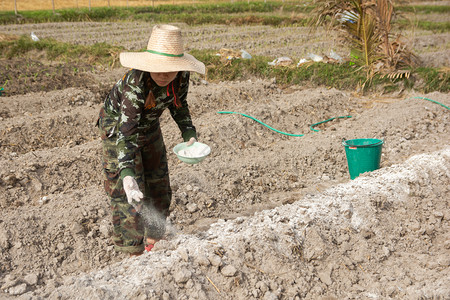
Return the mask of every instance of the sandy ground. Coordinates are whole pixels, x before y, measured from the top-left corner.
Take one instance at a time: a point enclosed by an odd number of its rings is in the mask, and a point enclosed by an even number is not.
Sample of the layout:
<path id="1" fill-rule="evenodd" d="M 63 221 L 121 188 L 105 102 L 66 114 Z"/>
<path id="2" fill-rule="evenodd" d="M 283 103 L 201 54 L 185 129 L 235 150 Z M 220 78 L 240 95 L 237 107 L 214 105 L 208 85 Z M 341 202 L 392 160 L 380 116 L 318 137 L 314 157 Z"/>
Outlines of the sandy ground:
<path id="1" fill-rule="evenodd" d="M 30 79 L 9 85 L 9 95 L 0 98 L 0 254 L 0 299 L 360 299 L 450 299 L 450 237 L 449 233 L 450 165 L 449 110 L 422 97 L 450 106 L 449 94 L 408 92 L 394 95 L 361 95 L 351 91 L 297 86 L 281 89 L 274 80 L 251 79 L 240 82 L 207 82 L 194 76 L 190 90 L 189 103 L 200 141 L 210 145 L 212 154 L 199 165 L 188 165 L 179 161 L 171 150 L 181 139 L 178 129 L 168 114 L 163 114 L 161 122 L 167 148 L 174 196 L 169 219 L 169 237 L 143 256 L 132 258 L 114 252 L 110 241 L 111 229 L 108 202 L 102 188 L 99 139 L 94 124 L 104 95 L 126 69 L 120 68 L 104 70 L 86 68 L 75 74 L 68 65 L 47 64 L 37 56 L 27 61 L 0 61 L 10 74 L 15 69 L 30 68 Z M 187 30 L 186 37 L 189 47 L 252 49 L 251 53 L 285 56 L 289 47 L 296 53 L 306 53 L 314 48 L 299 28 L 293 28 L 291 35 L 270 27 L 252 27 L 236 28 L 214 26 Z M 350 180 L 342 139 L 375 138 L 384 140 L 380 169 Z M 86 24 L 41 24 L 0 26 L 1 32 L 13 34 L 34 30 L 38 35 L 69 41 L 79 40 Z M 436 47 L 421 49 L 424 55 L 432 58 L 429 65 L 446 66 L 449 34 L 432 35 L 424 33 L 420 39 L 424 45 L 433 42 Z M 118 34 L 115 26 L 142 29 L 128 24 L 94 24 L 93 41 L 109 40 L 111 32 L 117 32 L 116 41 L 138 38 L 126 31 Z M 241 115 L 223 115 L 217 111 L 233 111 L 250 115 L 283 132 L 305 135 L 298 137 L 283 135 Z M 48 67 L 51 80 L 34 82 L 31 78 L 34 70 Z M 349 115 L 353 117 L 327 122 L 311 130 L 310 125 L 330 118 Z M 253 36 L 253 42 L 238 40 L 254 31 L 263 33 Z M 322 41 L 320 51 L 330 51 L 329 41 Z"/>

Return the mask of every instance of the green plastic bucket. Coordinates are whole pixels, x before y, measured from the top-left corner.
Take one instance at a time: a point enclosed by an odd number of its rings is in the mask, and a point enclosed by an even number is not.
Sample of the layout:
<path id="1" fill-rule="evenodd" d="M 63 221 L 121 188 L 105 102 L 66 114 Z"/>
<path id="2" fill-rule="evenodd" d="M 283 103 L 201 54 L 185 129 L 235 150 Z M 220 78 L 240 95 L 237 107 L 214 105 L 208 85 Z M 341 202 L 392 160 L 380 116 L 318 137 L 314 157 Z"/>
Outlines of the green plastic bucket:
<path id="1" fill-rule="evenodd" d="M 345 146 L 345 149 L 350 177 L 352 180 L 357 177 L 361 174 L 365 172 L 373 171 L 380 168 L 380 163 L 382 150 L 383 140 L 375 139 L 354 139 L 350 140 L 343 140 L 342 144 Z"/>

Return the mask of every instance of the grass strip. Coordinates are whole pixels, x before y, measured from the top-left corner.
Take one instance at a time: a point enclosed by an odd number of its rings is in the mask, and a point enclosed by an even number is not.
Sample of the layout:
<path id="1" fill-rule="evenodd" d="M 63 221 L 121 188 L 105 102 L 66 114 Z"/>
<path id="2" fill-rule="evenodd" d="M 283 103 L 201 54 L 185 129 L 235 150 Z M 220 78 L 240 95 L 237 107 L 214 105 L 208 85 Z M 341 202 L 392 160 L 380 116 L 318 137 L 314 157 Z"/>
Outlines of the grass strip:
<path id="1" fill-rule="evenodd" d="M 59 42 L 53 39 L 42 39 L 38 41 L 34 41 L 27 36 L 23 35 L 19 39 L 10 41 L 4 41 L 0 42 L 0 57 L 3 58 L 10 59 L 16 57 L 22 57 L 31 51 L 44 51 L 46 55 L 47 59 L 61 61 L 84 61 L 92 64 L 96 63 L 104 65 L 114 65 L 118 60 L 119 53 L 125 49 L 122 47 L 109 45 L 105 43 L 98 43 L 89 46 L 81 45 L 75 45 L 68 43 Z"/>
<path id="2" fill-rule="evenodd" d="M 413 75 L 409 78 L 404 77 L 400 78 L 388 78 L 380 74 L 376 74 L 368 80 L 366 70 L 347 63 L 339 64 L 315 63 L 308 63 L 296 68 L 296 64 L 285 67 L 274 67 L 267 64 L 274 59 L 261 56 L 253 56 L 251 60 L 241 59 L 235 59 L 230 62 L 226 62 L 220 57 L 216 55 L 216 51 L 210 50 L 192 50 L 190 53 L 203 62 L 207 67 L 208 71 L 206 76 L 208 81 L 229 81 L 238 80 L 242 81 L 252 77 L 267 79 L 275 78 L 277 83 L 281 85 L 304 85 L 313 87 L 322 86 L 344 90 L 358 90 L 362 89 L 367 92 L 374 91 L 394 92 L 404 88 L 411 89 L 415 89 L 429 93 L 430 91 L 448 92 L 450 88 L 449 69 L 424 68 L 410 69 Z M 294 62 L 299 60 L 293 59 Z"/>
<path id="3" fill-rule="evenodd" d="M 401 29 L 411 28 L 414 27 L 419 29 L 431 31 L 435 33 L 440 33 L 449 32 L 450 30 L 450 22 L 438 22 L 421 20 L 417 21 L 399 20 L 395 24 Z"/>
<path id="4" fill-rule="evenodd" d="M 307 13 L 312 10 L 312 6 L 295 5 L 289 4 L 284 5 L 277 2 L 254 2 L 250 3 L 240 2 L 234 3 L 209 4 L 189 5 L 162 5 L 154 7 L 150 6 L 144 7 L 108 7 L 82 8 L 67 9 L 57 10 L 55 14 L 52 10 L 28 11 L 21 11 L 17 17 L 13 11 L 4 12 L 0 12 L 0 24 L 29 23 L 58 22 L 104 21 L 131 20 L 144 20 L 156 22 L 185 22 L 190 25 L 195 24 L 206 24 L 213 23 L 214 18 L 219 17 L 215 23 L 223 22 L 225 15 L 229 17 L 238 14 L 255 15 L 253 14 L 268 13 L 275 14 L 278 18 L 285 19 L 290 19 L 291 13 Z"/>
<path id="5" fill-rule="evenodd" d="M 420 67 L 414 70 L 418 75 L 418 77 L 424 81 L 423 85 L 423 89 L 422 89 L 424 93 L 429 93 L 434 91 L 438 91 L 446 93 L 450 92 L 450 70 L 447 68 L 438 68 L 440 69 L 425 67 Z"/>
<path id="6" fill-rule="evenodd" d="M 450 12 L 450 6 L 440 5 L 411 5 L 405 6 L 407 5 L 403 5 L 399 6 L 396 6 L 395 9 L 398 12 L 406 12 L 422 14 L 429 14 L 434 13 L 445 14 L 449 14 Z"/>

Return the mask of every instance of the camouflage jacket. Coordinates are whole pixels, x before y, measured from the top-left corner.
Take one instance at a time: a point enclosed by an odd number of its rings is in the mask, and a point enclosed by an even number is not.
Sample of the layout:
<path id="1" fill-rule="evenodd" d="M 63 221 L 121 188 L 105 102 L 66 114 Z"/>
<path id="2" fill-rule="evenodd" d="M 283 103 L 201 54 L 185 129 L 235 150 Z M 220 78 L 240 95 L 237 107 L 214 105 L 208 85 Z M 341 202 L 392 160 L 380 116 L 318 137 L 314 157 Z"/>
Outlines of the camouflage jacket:
<path id="1" fill-rule="evenodd" d="M 179 72 L 176 78 L 166 87 L 159 87 L 151 78 L 150 73 L 134 69 L 130 69 L 125 76 L 116 83 L 105 100 L 103 108 L 100 114 L 101 121 L 100 125 L 103 133 L 103 138 L 115 138 L 119 154 L 118 161 L 118 170 L 131 169 L 132 173 L 127 175 L 134 173 L 134 161 L 138 147 L 139 136 L 144 134 L 159 127 L 159 118 L 165 109 L 169 108 L 172 117 L 177 124 L 180 130 L 184 141 L 188 141 L 192 137 L 197 138 L 195 128 L 192 123 L 186 98 L 187 98 L 190 72 Z M 125 177 L 122 173 L 120 177 Z"/>

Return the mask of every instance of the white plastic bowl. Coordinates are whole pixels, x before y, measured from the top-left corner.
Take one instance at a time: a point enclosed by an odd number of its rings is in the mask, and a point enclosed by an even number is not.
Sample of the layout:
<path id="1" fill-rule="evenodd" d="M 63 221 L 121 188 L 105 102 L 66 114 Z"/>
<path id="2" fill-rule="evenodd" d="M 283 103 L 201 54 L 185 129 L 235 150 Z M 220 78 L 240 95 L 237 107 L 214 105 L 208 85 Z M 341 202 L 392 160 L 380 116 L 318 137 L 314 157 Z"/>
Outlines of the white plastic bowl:
<path id="1" fill-rule="evenodd" d="M 187 142 L 176 145 L 173 149 L 173 151 L 181 161 L 190 164 L 195 164 L 200 162 L 204 160 L 211 152 L 211 150 L 209 146 L 203 143 L 198 142 L 194 142 L 191 146 L 187 146 Z"/>

